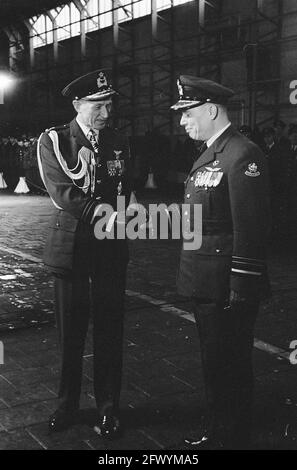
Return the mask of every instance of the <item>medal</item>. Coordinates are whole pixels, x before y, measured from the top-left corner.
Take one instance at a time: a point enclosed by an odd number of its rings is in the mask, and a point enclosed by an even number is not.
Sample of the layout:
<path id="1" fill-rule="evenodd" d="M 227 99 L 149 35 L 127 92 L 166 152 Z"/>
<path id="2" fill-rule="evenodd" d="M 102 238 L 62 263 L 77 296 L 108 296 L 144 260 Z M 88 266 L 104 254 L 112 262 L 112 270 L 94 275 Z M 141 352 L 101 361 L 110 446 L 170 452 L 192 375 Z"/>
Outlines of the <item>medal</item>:
<path id="1" fill-rule="evenodd" d="M 120 176 L 123 174 L 124 170 L 124 160 L 119 158 L 122 152 L 122 150 L 114 150 L 114 152 L 116 159 L 114 160 L 108 160 L 107 163 L 108 175 L 113 177 L 114 176 Z"/>
<path id="2" fill-rule="evenodd" d="M 218 186 L 221 181 L 223 176 L 223 172 L 221 171 L 206 171 L 206 170 L 202 172 L 197 172 L 196 177 L 194 184 L 195 187 L 204 187 L 205 189 Z"/>

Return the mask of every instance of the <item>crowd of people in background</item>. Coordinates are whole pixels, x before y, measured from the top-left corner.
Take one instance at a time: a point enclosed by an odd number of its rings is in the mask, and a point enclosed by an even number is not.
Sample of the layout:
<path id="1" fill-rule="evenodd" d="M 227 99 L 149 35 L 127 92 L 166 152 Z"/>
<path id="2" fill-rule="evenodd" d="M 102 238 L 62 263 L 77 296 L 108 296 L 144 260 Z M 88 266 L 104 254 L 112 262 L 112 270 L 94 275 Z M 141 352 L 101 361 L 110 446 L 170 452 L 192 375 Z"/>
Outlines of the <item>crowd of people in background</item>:
<path id="1" fill-rule="evenodd" d="M 16 137 L 12 135 L 2 137 L 0 140 L 0 171 L 4 180 L 8 190 L 14 191 L 18 184 L 20 178 L 24 178 L 31 194 L 37 194 L 45 191 L 44 190 L 39 174 L 37 159 L 37 142 L 38 138 L 33 136 L 28 136 L 24 134 L 22 136 Z"/>
<path id="2" fill-rule="evenodd" d="M 275 240 L 291 240 L 296 239 L 297 227 L 297 124 L 292 123 L 287 126 L 281 119 L 274 122 L 272 127 L 266 127 L 260 132 L 254 132 L 247 126 L 242 126 L 239 130 L 250 139 L 255 141 L 261 148 L 266 156 L 270 174 L 272 225 L 272 234 Z"/>
<path id="3" fill-rule="evenodd" d="M 272 217 L 272 231 L 274 239 L 297 239 L 297 124 L 286 125 L 282 120 L 276 120 L 271 127 L 264 127 L 261 131 L 257 128 L 253 130 L 249 125 L 242 125 L 238 130 L 249 139 L 258 144 L 266 156 L 270 172 Z M 149 172 L 153 172 L 157 185 L 160 189 L 168 183 L 168 176 L 173 167 L 177 171 L 188 173 L 197 155 L 200 143 L 188 138 L 182 141 L 178 140 L 174 152 L 171 154 L 169 138 L 163 135 L 157 130 L 153 130 L 142 138 L 131 139 L 136 187 L 143 187 Z M 21 177 L 24 178 L 31 194 L 45 194 L 46 192 L 39 174 L 36 151 L 38 137 L 24 134 L 18 137 L 10 136 L 0 138 L 0 169 L 8 190 L 14 191 Z"/>

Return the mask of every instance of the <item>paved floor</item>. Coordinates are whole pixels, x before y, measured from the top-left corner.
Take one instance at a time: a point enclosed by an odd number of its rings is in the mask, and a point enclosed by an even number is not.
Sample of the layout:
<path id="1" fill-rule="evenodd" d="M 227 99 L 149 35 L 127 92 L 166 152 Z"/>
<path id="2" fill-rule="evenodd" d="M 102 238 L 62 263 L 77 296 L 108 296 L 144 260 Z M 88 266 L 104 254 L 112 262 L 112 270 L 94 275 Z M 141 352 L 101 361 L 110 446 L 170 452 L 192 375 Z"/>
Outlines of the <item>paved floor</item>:
<path id="1" fill-rule="evenodd" d="M 47 431 L 47 417 L 57 406 L 57 390 L 59 371 L 59 358 L 56 329 L 54 324 L 52 282 L 40 261 L 47 224 L 52 208 L 50 199 L 40 196 L 16 196 L 1 192 L 0 197 L 0 339 L 4 347 L 4 364 L 1 364 L 1 346 L 0 351 L 0 449 L 138 449 L 142 450 L 183 449 L 183 436 L 196 431 L 205 404 L 198 339 L 189 303 L 177 295 L 175 289 L 175 278 L 179 252 L 179 241 L 139 240 L 131 243 L 131 261 L 129 266 L 125 331 L 125 353 L 123 387 L 121 401 L 126 430 L 124 437 L 113 443 L 103 443 L 92 430 L 94 405 L 92 381 L 92 347 L 89 335 L 85 351 L 83 389 L 78 423 L 67 431 L 50 437 Z M 263 305 L 257 323 L 254 356 L 256 382 L 254 428 L 254 447 L 260 449 L 297 448 L 297 367 L 289 363 L 290 343 L 297 338 L 296 310 L 297 306 L 297 251 L 295 247 L 281 246 L 271 249 L 269 260 L 273 289 L 273 298 Z M 150 198 L 156 202 L 162 199 L 154 193 Z"/>

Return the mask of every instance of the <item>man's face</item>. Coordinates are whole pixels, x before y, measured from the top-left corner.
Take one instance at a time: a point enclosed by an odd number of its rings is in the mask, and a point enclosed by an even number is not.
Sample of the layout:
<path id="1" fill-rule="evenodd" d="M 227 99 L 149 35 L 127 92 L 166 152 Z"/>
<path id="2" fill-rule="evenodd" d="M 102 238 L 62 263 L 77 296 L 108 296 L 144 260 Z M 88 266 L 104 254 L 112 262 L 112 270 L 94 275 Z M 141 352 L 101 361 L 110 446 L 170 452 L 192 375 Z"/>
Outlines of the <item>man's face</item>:
<path id="1" fill-rule="evenodd" d="M 181 118 L 180 123 L 181 126 L 184 126 L 187 133 L 192 139 L 197 140 L 205 141 L 211 137 L 211 125 L 212 121 L 209 114 L 208 109 L 209 104 L 203 104 L 203 105 L 184 111 Z"/>
<path id="2" fill-rule="evenodd" d="M 84 100 L 79 100 L 78 102 L 74 102 L 74 106 L 78 114 L 78 117 L 81 122 L 88 127 L 99 130 L 103 129 L 106 126 L 108 118 L 110 117 L 112 105 L 112 99 L 101 101 L 95 102 Z"/>

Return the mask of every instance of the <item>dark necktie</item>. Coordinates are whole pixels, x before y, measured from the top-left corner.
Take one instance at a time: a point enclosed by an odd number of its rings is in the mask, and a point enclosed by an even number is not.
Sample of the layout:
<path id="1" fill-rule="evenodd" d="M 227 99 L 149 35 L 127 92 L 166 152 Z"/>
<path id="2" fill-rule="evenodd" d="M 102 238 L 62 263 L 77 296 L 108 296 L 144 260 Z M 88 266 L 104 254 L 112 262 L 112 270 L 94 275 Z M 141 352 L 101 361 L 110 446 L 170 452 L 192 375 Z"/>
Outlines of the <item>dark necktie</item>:
<path id="1" fill-rule="evenodd" d="M 95 131 L 92 129 L 90 129 L 88 135 L 90 142 L 93 148 L 95 153 L 98 155 L 99 153 L 99 146 L 97 140 Z"/>
<path id="2" fill-rule="evenodd" d="M 205 141 L 201 146 L 198 151 L 198 155 L 197 157 L 198 159 L 207 148 L 207 145 Z"/>

